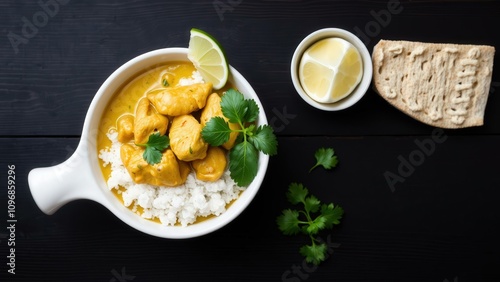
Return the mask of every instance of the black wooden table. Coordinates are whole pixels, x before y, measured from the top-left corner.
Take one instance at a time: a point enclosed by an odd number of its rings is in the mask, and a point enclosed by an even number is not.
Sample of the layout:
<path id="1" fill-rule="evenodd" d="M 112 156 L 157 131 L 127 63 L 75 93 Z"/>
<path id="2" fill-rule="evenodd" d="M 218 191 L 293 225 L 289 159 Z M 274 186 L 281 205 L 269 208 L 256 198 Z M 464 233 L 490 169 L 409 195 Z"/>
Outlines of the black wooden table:
<path id="1" fill-rule="evenodd" d="M 298 96 L 291 82 L 289 68 L 292 53 L 301 40 L 311 32 L 324 27 L 339 27 L 357 34 L 371 50 L 379 39 L 392 39 L 481 44 L 500 46 L 497 27 L 500 16 L 500 3 L 496 1 L 378 1 L 292 1 L 270 0 L 152 1 L 2 0 L 0 4 L 0 180 L 0 281 L 437 281 L 500 281 L 500 163 L 500 72 L 494 69 L 484 126 L 458 130 L 441 130 L 419 123 L 391 106 L 370 89 L 362 100 L 352 108 L 338 112 L 324 112 L 311 107 Z M 233 222 L 212 234 L 192 239 L 181 240 L 161 239 L 144 234 L 125 225 L 102 206 L 90 201 L 72 201 L 51 216 L 43 214 L 33 201 L 27 182 L 28 172 L 34 168 L 58 164 L 70 156 L 78 144 L 87 108 L 100 85 L 121 64 L 142 53 L 164 47 L 187 47 L 191 27 L 201 28 L 216 36 L 226 49 L 229 62 L 247 78 L 256 91 L 279 140 L 279 154 L 271 158 L 269 169 L 260 191 L 249 207 Z M 283 236 L 274 223 L 281 210 L 289 207 L 284 194 L 291 182 L 301 182 L 322 201 L 338 203 L 346 210 L 340 226 L 320 234 L 334 252 L 318 268 L 306 263 L 297 250 L 308 241 L 304 236 Z M 421 149 L 417 143 L 427 142 L 437 135 L 441 137 L 422 161 L 414 164 L 397 183 L 390 184 L 384 175 L 388 172 L 397 173 L 402 162 Z M 332 171 L 318 169 L 307 173 L 314 162 L 314 152 L 321 147 L 335 148 L 340 164 Z M 15 233 L 8 221 L 8 166 L 14 166 L 15 178 Z M 12 247 L 15 252 L 15 275 L 8 272 Z"/>

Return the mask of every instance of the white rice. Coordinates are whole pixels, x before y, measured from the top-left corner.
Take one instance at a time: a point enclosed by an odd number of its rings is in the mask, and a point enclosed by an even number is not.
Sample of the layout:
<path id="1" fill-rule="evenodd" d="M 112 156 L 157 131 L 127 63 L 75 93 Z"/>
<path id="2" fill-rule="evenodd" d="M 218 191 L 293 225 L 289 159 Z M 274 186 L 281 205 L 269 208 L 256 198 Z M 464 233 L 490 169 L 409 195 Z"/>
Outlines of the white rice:
<path id="1" fill-rule="evenodd" d="M 177 225 L 186 226 L 195 222 L 198 217 L 217 216 L 225 212 L 227 204 L 236 199 L 244 188 L 239 186 L 231 179 L 230 174 L 227 170 L 219 180 L 214 182 L 206 182 L 198 180 L 193 171 L 188 175 L 185 184 L 175 187 L 161 187 L 145 184 L 135 184 L 120 159 L 120 148 L 122 144 L 117 139 L 118 133 L 114 131 L 107 134 L 112 143 L 111 147 L 99 151 L 99 157 L 105 166 L 111 165 L 111 173 L 107 183 L 110 190 L 117 189 L 121 195 L 125 206 L 130 207 L 135 213 L 140 206 L 143 210 L 142 217 L 148 219 L 159 219 L 163 225 Z M 177 85 L 189 85 L 195 83 L 203 82 L 202 76 L 195 70 L 190 78 L 182 78 Z M 126 191 L 120 192 L 119 187 L 123 187 Z"/>
<path id="2" fill-rule="evenodd" d="M 204 81 L 201 75 L 197 70 L 193 71 L 192 76 L 188 78 L 181 78 L 178 83 L 179 86 L 191 85 L 192 84 L 199 83 L 203 83 Z"/>
<path id="3" fill-rule="evenodd" d="M 198 217 L 205 217 L 211 215 L 217 216 L 225 212 L 227 204 L 236 199 L 244 188 L 240 187 L 230 178 L 229 171 L 226 171 L 218 181 L 212 182 L 205 182 L 197 179 L 194 172 L 190 173 L 185 184 L 175 187 L 161 187 L 145 184 L 135 184 L 122 162 L 120 156 L 120 148 L 122 144 L 117 139 L 117 131 L 106 134 L 112 143 L 111 147 L 100 151 L 99 158 L 103 160 L 104 166 L 111 165 L 111 173 L 107 182 L 109 189 L 119 189 L 120 186 L 126 189 L 121 195 L 125 206 L 130 207 L 137 212 L 137 207 L 143 207 L 142 217 L 148 219 L 159 219 L 162 224 L 167 225 L 174 225 L 178 223 L 183 226 L 194 223 Z"/>

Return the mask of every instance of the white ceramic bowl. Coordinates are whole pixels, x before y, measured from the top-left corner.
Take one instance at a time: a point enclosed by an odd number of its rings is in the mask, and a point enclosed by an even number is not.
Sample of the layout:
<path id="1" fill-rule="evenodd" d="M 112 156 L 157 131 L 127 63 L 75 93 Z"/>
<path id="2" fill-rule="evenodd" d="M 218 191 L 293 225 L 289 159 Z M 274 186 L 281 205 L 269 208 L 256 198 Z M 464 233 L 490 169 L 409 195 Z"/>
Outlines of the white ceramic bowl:
<path id="1" fill-rule="evenodd" d="M 125 223 L 138 230 L 148 234 L 160 237 L 178 239 L 200 236 L 214 231 L 226 225 L 238 216 L 250 203 L 258 191 L 264 178 L 270 157 L 260 152 L 258 173 L 253 181 L 232 205 L 220 216 L 184 227 L 178 226 L 165 226 L 142 218 L 124 206 L 108 188 L 98 163 L 97 140 L 98 130 L 101 117 L 105 108 L 115 92 L 131 78 L 141 72 L 161 63 L 177 61 L 187 61 L 187 48 L 166 48 L 149 52 L 139 56 L 127 62 L 110 75 L 97 92 L 90 105 L 86 116 L 79 145 L 73 155 L 63 163 L 52 167 L 36 168 L 29 173 L 28 180 L 32 195 L 39 208 L 46 214 L 52 214 L 62 206 L 71 201 L 79 199 L 86 199 L 93 200 L 103 205 Z M 237 70 L 230 66 L 230 74 L 229 81 L 241 92 L 247 97 L 255 100 L 260 109 L 258 124 L 267 124 L 267 119 L 259 99 L 252 87 L 247 81 Z"/>
<path id="2" fill-rule="evenodd" d="M 313 107 L 327 111 L 336 111 L 348 108 L 360 100 L 364 95 L 371 84 L 372 76 L 372 63 L 371 56 L 363 42 L 355 35 L 345 30 L 337 28 L 325 28 L 316 31 L 310 34 L 301 41 L 293 54 L 291 62 L 291 79 L 296 90 L 303 100 Z M 363 67 L 363 76 L 361 81 L 351 94 L 343 99 L 333 103 L 321 103 L 314 100 L 304 91 L 299 80 L 298 69 L 302 55 L 311 45 L 320 40 L 331 37 L 336 37 L 344 39 L 354 45 L 359 51 L 362 59 Z"/>

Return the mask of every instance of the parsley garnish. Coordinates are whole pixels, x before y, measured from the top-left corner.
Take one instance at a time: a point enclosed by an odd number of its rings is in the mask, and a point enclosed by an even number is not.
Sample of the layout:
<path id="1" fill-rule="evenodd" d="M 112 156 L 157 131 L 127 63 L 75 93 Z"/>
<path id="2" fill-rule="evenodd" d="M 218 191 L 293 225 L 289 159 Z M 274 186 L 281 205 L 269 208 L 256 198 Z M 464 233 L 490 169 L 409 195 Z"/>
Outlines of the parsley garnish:
<path id="1" fill-rule="evenodd" d="M 337 156 L 334 155 L 334 150 L 331 148 L 321 148 L 316 151 L 315 156 L 317 163 L 308 171 L 310 172 L 317 167 L 321 165 L 322 166 L 327 170 L 332 168 L 336 166 L 338 162 Z"/>
<path id="2" fill-rule="evenodd" d="M 148 164 L 152 165 L 156 164 L 160 162 L 162 157 L 162 152 L 169 147 L 170 143 L 168 136 L 162 135 L 158 132 L 150 135 L 147 144 L 135 144 L 138 146 L 145 147 L 145 150 L 143 154 L 143 158 Z"/>
<path id="3" fill-rule="evenodd" d="M 300 248 L 300 254 L 305 256 L 307 262 L 317 265 L 324 261 L 327 250 L 327 244 L 314 237 L 322 230 L 327 229 L 331 229 L 334 225 L 338 225 L 343 215 L 344 211 L 340 206 L 336 206 L 332 203 L 328 204 L 323 204 L 314 196 L 309 194 L 309 190 L 299 183 L 291 183 L 286 196 L 289 202 L 294 205 L 301 204 L 304 208 L 300 210 L 285 209 L 280 216 L 278 216 L 276 221 L 279 229 L 286 235 L 294 235 L 300 233 L 308 235 L 311 240 L 311 245 L 305 245 Z M 313 214 L 320 213 L 314 217 Z"/>
<path id="4" fill-rule="evenodd" d="M 213 117 L 207 122 L 201 132 L 204 140 L 212 146 L 220 146 L 229 140 L 230 132 L 240 132 L 235 145 L 229 152 L 229 169 L 231 174 L 231 178 L 240 186 L 245 186 L 249 185 L 257 174 L 258 166 L 258 151 L 262 151 L 266 155 L 275 155 L 277 152 L 277 140 L 272 128 L 268 125 L 261 125 L 257 127 L 254 123 L 259 115 L 259 107 L 253 99 L 245 99 L 241 93 L 234 89 L 230 89 L 225 92 L 221 99 L 221 107 L 223 115 L 227 118 L 229 122 L 240 124 L 241 130 L 231 130 L 228 123 L 221 117 Z"/>

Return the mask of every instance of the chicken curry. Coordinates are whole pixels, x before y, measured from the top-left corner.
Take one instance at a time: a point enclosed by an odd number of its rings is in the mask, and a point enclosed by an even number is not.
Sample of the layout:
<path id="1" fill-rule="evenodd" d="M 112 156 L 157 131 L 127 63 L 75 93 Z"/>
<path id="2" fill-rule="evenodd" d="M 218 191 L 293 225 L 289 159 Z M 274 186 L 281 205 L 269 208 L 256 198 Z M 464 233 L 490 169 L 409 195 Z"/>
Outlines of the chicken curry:
<path id="1" fill-rule="evenodd" d="M 108 105 L 102 117 L 99 131 L 97 147 L 98 151 L 109 147 L 111 143 L 106 134 L 112 131 L 118 132 L 118 140 L 121 144 L 120 158 L 134 182 L 159 186 L 174 187 L 184 183 L 188 175 L 193 171 L 198 179 L 204 181 L 216 181 L 222 176 L 227 166 L 227 151 L 233 147 L 238 133 L 233 132 L 228 141 L 220 147 L 212 147 L 201 138 L 201 131 L 206 122 L 217 115 L 227 120 L 222 114 L 220 103 L 222 93 L 232 86 L 228 83 L 222 90 L 214 92 L 210 83 L 199 83 L 192 77 L 195 69 L 191 63 L 185 62 L 176 62 L 157 66 L 140 74 L 123 86 L 115 95 Z M 161 152 L 161 160 L 157 163 L 152 164 L 144 158 L 145 148 L 139 145 L 147 143 L 152 134 L 158 134 L 169 138 L 169 147 Z M 101 161 L 101 166 L 105 179 L 108 179 L 111 171 L 109 166 L 105 167 Z M 238 129 L 239 125 L 229 123 L 231 129 Z"/>

